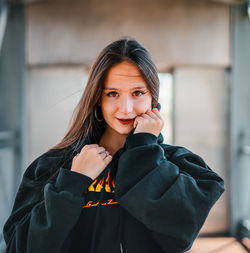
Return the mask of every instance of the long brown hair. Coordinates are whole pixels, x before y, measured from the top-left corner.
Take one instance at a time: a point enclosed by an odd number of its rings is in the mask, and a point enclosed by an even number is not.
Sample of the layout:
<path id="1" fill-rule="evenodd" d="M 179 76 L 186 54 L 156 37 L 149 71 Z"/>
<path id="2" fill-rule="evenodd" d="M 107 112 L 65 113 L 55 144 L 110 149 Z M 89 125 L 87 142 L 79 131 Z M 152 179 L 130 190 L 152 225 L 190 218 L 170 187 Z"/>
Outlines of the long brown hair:
<path id="1" fill-rule="evenodd" d="M 61 141 L 60 143 L 50 149 L 61 149 L 69 146 L 75 142 L 80 138 L 91 137 L 95 138 L 106 128 L 106 121 L 98 122 L 94 115 L 94 110 L 101 111 L 97 103 L 100 102 L 106 73 L 114 65 L 124 61 L 129 61 L 137 66 L 146 82 L 153 99 L 154 108 L 157 104 L 159 93 L 159 81 L 156 68 L 147 49 L 145 48 L 135 40 L 130 38 L 124 38 L 113 42 L 103 49 L 91 67 L 86 87 L 80 100 L 73 113 L 70 126 L 68 131 Z"/>

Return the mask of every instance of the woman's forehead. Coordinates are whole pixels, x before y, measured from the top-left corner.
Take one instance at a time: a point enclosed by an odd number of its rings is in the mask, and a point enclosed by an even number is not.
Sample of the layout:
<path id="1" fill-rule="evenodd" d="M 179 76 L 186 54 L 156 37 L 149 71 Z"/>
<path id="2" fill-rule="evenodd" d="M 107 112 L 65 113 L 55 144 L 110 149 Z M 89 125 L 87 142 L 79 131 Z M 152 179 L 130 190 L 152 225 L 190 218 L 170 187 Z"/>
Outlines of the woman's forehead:
<path id="1" fill-rule="evenodd" d="M 132 63 L 127 61 L 123 61 L 123 62 L 116 64 L 109 69 L 108 74 L 109 75 L 127 76 L 135 77 L 138 76 L 140 77 L 141 76 L 141 72 L 140 71 L 136 65 Z"/>
<path id="2" fill-rule="evenodd" d="M 106 90 L 112 90 L 110 89 L 117 90 L 124 89 L 128 90 L 133 89 L 143 89 L 147 88 L 146 82 L 145 82 L 143 78 L 133 78 L 126 76 L 119 76 L 121 77 L 113 78 L 107 78 L 104 83 L 104 87 L 102 87 Z"/>
<path id="3" fill-rule="evenodd" d="M 133 64 L 129 62 L 124 61 L 111 67 L 107 74 L 105 79 L 104 86 L 106 88 L 118 88 L 116 87 L 127 85 L 125 86 L 130 86 L 130 88 L 138 88 L 136 87 L 146 88 L 147 86 L 145 81 L 136 65 Z"/>

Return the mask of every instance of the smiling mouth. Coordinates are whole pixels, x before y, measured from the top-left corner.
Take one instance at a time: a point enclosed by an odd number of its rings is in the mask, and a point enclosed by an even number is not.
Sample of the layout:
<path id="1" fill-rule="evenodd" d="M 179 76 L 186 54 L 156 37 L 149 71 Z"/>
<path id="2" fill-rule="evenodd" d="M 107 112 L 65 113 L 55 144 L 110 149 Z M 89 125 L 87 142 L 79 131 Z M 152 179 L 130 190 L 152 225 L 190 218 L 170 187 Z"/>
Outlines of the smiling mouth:
<path id="1" fill-rule="evenodd" d="M 130 119 L 121 119 L 117 118 L 120 123 L 125 124 L 129 124 L 133 122 L 134 120 L 134 118 Z"/>
<path id="2" fill-rule="evenodd" d="M 120 120 L 127 121 L 135 119 L 133 118 L 124 119 L 120 118 L 122 119 L 118 118 Z"/>

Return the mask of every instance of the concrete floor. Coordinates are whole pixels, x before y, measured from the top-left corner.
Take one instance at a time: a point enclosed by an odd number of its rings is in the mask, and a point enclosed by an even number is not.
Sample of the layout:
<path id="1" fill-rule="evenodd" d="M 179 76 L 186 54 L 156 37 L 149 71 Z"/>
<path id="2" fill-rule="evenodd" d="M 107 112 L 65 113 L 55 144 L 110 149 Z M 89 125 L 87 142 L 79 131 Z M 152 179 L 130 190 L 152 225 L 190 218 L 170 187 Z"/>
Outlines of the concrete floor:
<path id="1" fill-rule="evenodd" d="M 245 253 L 250 252 L 250 251 L 244 248 L 235 238 L 229 237 L 216 237 L 214 238 L 197 238 L 194 243 L 192 248 L 186 253 Z"/>

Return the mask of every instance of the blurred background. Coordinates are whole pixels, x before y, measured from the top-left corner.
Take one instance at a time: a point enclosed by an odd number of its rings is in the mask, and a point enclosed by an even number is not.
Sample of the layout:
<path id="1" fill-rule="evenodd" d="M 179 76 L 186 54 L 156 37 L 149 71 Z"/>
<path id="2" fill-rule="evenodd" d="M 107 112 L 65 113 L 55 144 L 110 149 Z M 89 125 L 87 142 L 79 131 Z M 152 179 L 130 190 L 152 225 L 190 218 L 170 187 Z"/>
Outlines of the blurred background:
<path id="1" fill-rule="evenodd" d="M 5 252 L 5 243 L 3 239 L 2 228 L 11 211 L 14 199 L 23 174 L 29 164 L 37 157 L 59 142 L 66 132 L 72 112 L 78 102 L 86 84 L 89 68 L 103 47 L 122 36 L 132 36 L 149 50 L 157 67 L 161 81 L 160 92 L 161 113 L 166 123 L 162 132 L 167 144 L 184 146 L 203 157 L 210 167 L 225 179 L 226 191 L 211 211 L 190 253 L 224 252 L 249 252 L 250 224 L 250 62 L 250 1 L 230 0 L 125 0 L 26 0 L 20 1 L 0 0 L 0 253 Z"/>

